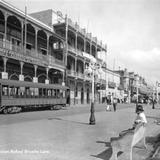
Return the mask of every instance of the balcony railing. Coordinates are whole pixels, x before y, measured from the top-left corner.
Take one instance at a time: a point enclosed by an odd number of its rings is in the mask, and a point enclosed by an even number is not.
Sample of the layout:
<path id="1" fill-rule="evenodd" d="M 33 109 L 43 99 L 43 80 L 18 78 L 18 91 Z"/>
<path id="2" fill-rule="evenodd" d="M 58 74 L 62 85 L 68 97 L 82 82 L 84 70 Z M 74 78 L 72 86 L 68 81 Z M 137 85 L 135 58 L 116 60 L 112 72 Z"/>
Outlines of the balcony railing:
<path id="1" fill-rule="evenodd" d="M 77 55 L 84 57 L 83 56 L 83 52 L 81 50 L 77 50 Z"/>
<path id="2" fill-rule="evenodd" d="M 76 72 L 73 70 L 67 70 L 67 74 L 71 76 L 76 77 Z"/>
<path id="3" fill-rule="evenodd" d="M 84 76 L 85 80 L 90 81 L 92 81 L 92 78 L 90 76 L 86 75 Z"/>
<path id="4" fill-rule="evenodd" d="M 84 79 L 84 74 L 83 73 L 79 73 L 79 71 L 77 74 L 77 78 Z"/>
<path id="5" fill-rule="evenodd" d="M 73 47 L 69 45 L 68 46 L 68 51 L 72 52 L 72 53 L 76 54 L 76 49 Z"/>
<path id="6" fill-rule="evenodd" d="M 48 55 L 44 55 L 40 53 L 38 55 L 38 52 L 34 49 L 29 50 L 29 49 L 24 50 L 24 48 L 20 46 L 12 44 L 10 41 L 3 42 L 5 41 L 0 40 L 0 50 L 1 50 L 0 54 L 4 56 L 15 58 L 15 59 L 29 62 L 35 63 L 39 65 L 42 64 L 40 65 L 45 65 L 45 66 L 49 64 L 49 65 L 57 63 L 57 64 L 62 65 L 63 65 L 63 59 L 62 61 Z"/>

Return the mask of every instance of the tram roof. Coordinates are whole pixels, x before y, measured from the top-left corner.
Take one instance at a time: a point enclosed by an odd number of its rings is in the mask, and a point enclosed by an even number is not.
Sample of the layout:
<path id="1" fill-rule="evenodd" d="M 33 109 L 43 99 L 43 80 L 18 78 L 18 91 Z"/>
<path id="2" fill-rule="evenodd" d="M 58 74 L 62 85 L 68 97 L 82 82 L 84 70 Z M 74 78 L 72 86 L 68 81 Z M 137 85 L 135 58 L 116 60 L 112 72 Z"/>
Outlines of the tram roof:
<path id="1" fill-rule="evenodd" d="M 70 89 L 66 86 L 64 86 L 57 84 L 51 84 L 37 83 L 23 81 L 11 80 L 0 79 L 0 83 L 4 85 L 19 87 L 26 87 L 41 88 L 45 88 L 52 89 L 50 88 L 59 89 Z"/>

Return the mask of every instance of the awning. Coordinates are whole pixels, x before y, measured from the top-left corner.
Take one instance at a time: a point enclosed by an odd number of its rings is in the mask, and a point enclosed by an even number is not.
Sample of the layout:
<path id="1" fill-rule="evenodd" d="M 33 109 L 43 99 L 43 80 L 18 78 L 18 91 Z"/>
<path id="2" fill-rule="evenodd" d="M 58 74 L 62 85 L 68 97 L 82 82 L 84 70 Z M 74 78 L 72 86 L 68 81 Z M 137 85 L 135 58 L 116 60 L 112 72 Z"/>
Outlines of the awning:
<path id="1" fill-rule="evenodd" d="M 116 87 L 116 83 L 114 82 L 110 82 L 110 80 L 108 83 L 108 87 L 111 88 L 115 88 Z"/>
<path id="2" fill-rule="evenodd" d="M 118 88 L 118 90 L 123 90 L 124 89 L 122 85 L 119 85 Z"/>

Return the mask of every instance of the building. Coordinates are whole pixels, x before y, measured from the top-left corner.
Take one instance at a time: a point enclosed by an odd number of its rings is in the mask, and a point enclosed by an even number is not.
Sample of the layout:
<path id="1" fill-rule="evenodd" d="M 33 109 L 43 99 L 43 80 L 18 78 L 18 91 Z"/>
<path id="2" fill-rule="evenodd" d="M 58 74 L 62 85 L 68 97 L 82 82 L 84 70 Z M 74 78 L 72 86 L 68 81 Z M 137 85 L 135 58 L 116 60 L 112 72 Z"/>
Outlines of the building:
<path id="1" fill-rule="evenodd" d="M 105 51 L 106 53 L 106 46 L 102 44 L 102 42 L 98 41 L 96 37 L 93 37 L 91 33 L 87 33 L 85 29 L 80 28 L 77 23 L 73 23 L 66 15 L 64 18 L 61 12 L 55 12 L 51 10 L 43 11 L 28 15 L 15 7 L 3 1 L 0 1 L 1 6 L 0 9 L 0 62 L 1 79 L 8 79 L 24 81 L 29 81 L 43 83 L 47 83 L 64 84 L 70 87 L 70 91 L 68 91 L 68 104 L 83 104 L 90 103 L 91 97 L 91 76 L 85 73 L 86 67 L 88 66 L 94 61 L 97 66 L 102 64 L 102 60 L 97 58 L 98 52 Z M 96 76 L 95 84 L 96 88 L 103 86 L 106 84 L 105 80 L 100 79 L 98 75 Z M 96 89 L 96 101 L 100 103 L 100 93 Z"/>
<path id="2" fill-rule="evenodd" d="M 0 70 L 2 79 L 7 79 L 24 81 L 28 81 L 44 83 L 56 83 L 60 84 L 64 81 L 65 71 L 65 67 L 64 63 L 65 57 L 65 39 L 54 32 L 53 27 L 48 26 L 34 18 L 26 14 L 20 10 L 9 4 L 3 1 L 0 1 Z"/>
<path id="3" fill-rule="evenodd" d="M 118 97 L 120 99 L 125 99 L 129 102 L 137 93 L 145 95 L 151 92 L 151 90 L 143 78 L 131 72 L 128 72 L 127 69 L 118 71 L 114 71 L 107 68 L 107 56 L 107 46 L 100 41 L 90 33 L 87 33 L 85 28 L 81 28 L 77 23 L 72 21 L 67 15 L 63 16 L 61 12 L 56 12 L 51 9 L 34 13 L 29 15 L 25 13 L 4 1 L 0 1 L 0 73 L 1 71 L 0 78 L 6 79 L 44 83 L 60 84 L 69 86 L 70 89 L 67 93 L 67 103 L 72 105 L 81 104 L 89 104 L 91 101 L 91 92 L 92 76 L 87 71 L 88 67 L 92 64 L 96 65 L 95 78 L 95 101 L 98 103 L 102 103 L 104 98 L 110 95 Z"/>
<path id="4" fill-rule="evenodd" d="M 69 85 L 70 91 L 69 96 L 70 101 L 69 103 L 73 105 L 80 104 L 85 104 L 90 103 L 91 97 L 91 80 L 92 82 L 91 76 L 85 73 L 86 68 L 91 64 L 89 63 L 95 62 L 97 66 L 98 65 L 102 65 L 102 60 L 98 58 L 98 52 L 99 54 L 103 51 L 107 52 L 106 48 L 107 47 L 101 43 L 103 42 L 98 41 L 96 37 L 93 37 L 91 33 L 87 33 L 85 29 L 80 28 L 80 26 L 76 23 L 74 23 L 71 19 L 66 16 L 64 17 L 61 12 L 55 12 L 52 10 L 48 10 L 30 14 L 34 17 L 43 22 L 47 25 L 53 27 L 55 32 L 56 33 L 64 38 L 66 42 L 65 44 L 66 49 L 65 50 L 66 57 L 65 61 L 66 69 L 66 80 L 65 82 L 68 87 Z M 101 78 L 97 76 L 95 82 L 95 84 L 96 88 L 100 86 L 105 84 L 105 80 L 99 79 Z M 96 101 L 99 102 L 101 101 L 100 93 L 96 90 Z M 45 18 L 47 17 L 51 17 L 49 19 Z"/>
<path id="5" fill-rule="evenodd" d="M 134 73 L 135 72 L 129 72 L 126 68 L 123 70 L 115 71 L 115 72 L 120 74 L 120 86 L 123 88 L 124 92 L 124 101 L 127 102 L 136 102 L 137 100 L 139 101 L 143 99 L 150 99 L 148 98 L 152 97 L 154 90 L 153 92 L 153 87 L 149 85 L 143 77 L 139 75 Z"/>

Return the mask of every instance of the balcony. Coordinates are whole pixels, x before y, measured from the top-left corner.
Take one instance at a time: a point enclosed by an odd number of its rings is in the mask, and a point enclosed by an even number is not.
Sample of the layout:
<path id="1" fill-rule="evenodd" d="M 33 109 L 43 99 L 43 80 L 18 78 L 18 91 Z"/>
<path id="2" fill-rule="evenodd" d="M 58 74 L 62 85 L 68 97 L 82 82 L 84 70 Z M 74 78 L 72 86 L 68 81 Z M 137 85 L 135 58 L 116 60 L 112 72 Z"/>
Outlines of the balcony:
<path id="1" fill-rule="evenodd" d="M 76 49 L 73 47 L 69 45 L 68 46 L 68 51 L 69 51 L 74 54 L 76 55 Z"/>
<path id="2" fill-rule="evenodd" d="M 73 70 L 67 70 L 67 75 L 74 77 L 76 77 L 76 72 Z"/>
<path id="3" fill-rule="evenodd" d="M 84 74 L 83 73 L 79 73 L 78 71 L 77 76 L 77 78 L 82 79 L 84 79 Z"/>
<path id="4" fill-rule="evenodd" d="M 100 83 L 102 84 L 106 84 L 106 80 L 102 79 L 100 79 Z"/>
<path id="5" fill-rule="evenodd" d="M 110 88 L 114 88 L 113 89 L 116 87 L 116 83 L 111 81 L 108 82 L 108 87 Z"/>
<path id="6" fill-rule="evenodd" d="M 86 75 L 85 74 L 84 79 L 87 81 L 92 81 L 92 78 L 90 76 Z"/>
<path id="7" fill-rule="evenodd" d="M 39 53 L 34 49 L 28 50 L 30 49 L 26 49 L 26 51 L 24 51 L 24 48 L 20 46 L 11 44 L 10 40 L 5 42 L 1 40 L 0 43 L 0 55 L 3 56 L 14 59 L 28 63 L 36 64 L 42 66 L 47 66 L 52 64 L 53 66 L 53 64 L 64 65 L 63 62 L 63 61 L 56 59 L 53 57 L 41 54 L 42 53 L 37 54 Z"/>
<path id="8" fill-rule="evenodd" d="M 81 50 L 77 50 L 77 55 L 81 57 L 83 57 L 83 52 Z"/>

